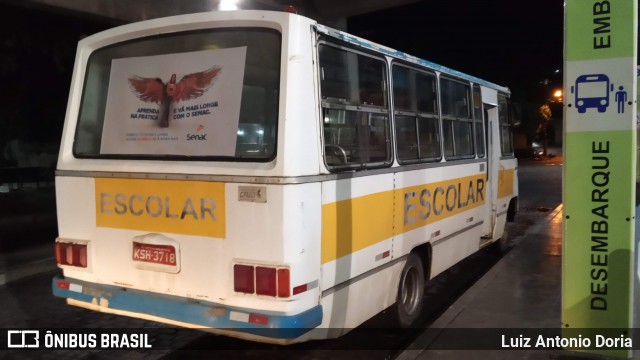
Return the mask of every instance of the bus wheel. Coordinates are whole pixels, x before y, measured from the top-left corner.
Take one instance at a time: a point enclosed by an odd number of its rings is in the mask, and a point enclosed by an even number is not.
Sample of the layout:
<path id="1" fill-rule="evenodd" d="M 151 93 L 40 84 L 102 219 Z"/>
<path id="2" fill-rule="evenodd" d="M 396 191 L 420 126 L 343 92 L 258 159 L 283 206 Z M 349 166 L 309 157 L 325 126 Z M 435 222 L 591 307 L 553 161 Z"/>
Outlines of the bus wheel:
<path id="1" fill-rule="evenodd" d="M 423 304 L 424 286 L 424 272 L 422 262 L 416 253 L 410 253 L 401 274 L 398 290 L 397 301 L 397 318 L 398 322 L 401 327 L 409 327 L 415 323 L 421 313 Z"/>
<path id="2" fill-rule="evenodd" d="M 496 249 L 499 253 L 504 255 L 505 254 L 509 251 L 512 246 L 511 241 L 509 234 L 509 224 L 505 222 L 505 226 L 501 238 L 497 240 L 495 245 Z"/>

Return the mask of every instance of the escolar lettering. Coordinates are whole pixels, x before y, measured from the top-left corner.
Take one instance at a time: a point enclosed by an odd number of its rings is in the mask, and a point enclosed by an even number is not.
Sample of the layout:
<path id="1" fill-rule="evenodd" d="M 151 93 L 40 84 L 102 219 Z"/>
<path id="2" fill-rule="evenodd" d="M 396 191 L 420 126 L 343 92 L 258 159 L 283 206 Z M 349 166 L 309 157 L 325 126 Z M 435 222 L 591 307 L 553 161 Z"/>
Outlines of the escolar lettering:
<path id="1" fill-rule="evenodd" d="M 464 208 L 476 203 L 484 201 L 484 179 L 476 179 L 475 181 L 471 180 L 467 183 L 450 184 L 445 188 L 438 186 L 432 191 L 426 187 L 421 190 L 419 194 L 415 191 L 409 191 L 404 194 L 404 225 L 414 224 L 417 220 L 415 210 L 418 209 L 417 216 L 423 221 L 427 220 L 431 214 L 438 216 L 445 212 L 452 212 L 458 209 Z M 415 198 L 418 197 L 419 209 Z"/>
<path id="2" fill-rule="evenodd" d="M 136 216 L 147 216 L 155 218 L 163 217 L 167 219 L 180 219 L 191 218 L 195 220 L 209 220 L 218 221 L 215 215 L 216 203 L 215 199 L 209 198 L 202 198 L 194 200 L 189 197 L 179 204 L 172 204 L 170 195 L 163 197 L 156 195 L 149 195 L 145 197 L 138 194 L 132 194 L 118 193 L 114 195 L 110 193 L 100 192 L 100 212 L 103 214 L 123 215 L 130 214 Z"/>

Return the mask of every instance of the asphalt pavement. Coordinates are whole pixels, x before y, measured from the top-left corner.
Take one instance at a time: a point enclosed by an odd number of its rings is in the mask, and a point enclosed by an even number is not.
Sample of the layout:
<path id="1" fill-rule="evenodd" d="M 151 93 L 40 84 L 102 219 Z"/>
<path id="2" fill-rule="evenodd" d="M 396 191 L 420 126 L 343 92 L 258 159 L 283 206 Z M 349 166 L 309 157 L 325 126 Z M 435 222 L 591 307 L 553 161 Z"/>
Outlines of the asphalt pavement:
<path id="1" fill-rule="evenodd" d="M 26 277 L 56 268 L 54 256 L 54 241 L 57 234 L 57 228 L 55 194 L 53 184 L 32 184 L 21 184 L 20 187 L 7 192 L 0 192 L 0 285 Z"/>

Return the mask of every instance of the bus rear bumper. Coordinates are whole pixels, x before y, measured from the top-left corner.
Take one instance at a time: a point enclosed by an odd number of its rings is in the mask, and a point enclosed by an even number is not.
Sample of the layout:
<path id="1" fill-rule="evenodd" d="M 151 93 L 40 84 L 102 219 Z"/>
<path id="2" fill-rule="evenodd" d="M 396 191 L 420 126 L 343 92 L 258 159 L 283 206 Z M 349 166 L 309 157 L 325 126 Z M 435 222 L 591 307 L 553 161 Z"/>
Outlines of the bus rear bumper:
<path id="1" fill-rule="evenodd" d="M 318 305 L 301 313 L 293 315 L 283 315 L 273 312 L 258 312 L 252 309 L 232 307 L 216 303 L 113 286 L 86 282 L 75 279 L 55 276 L 52 281 L 53 295 L 64 298 L 71 304 L 102 312 L 120 314 L 204 330 L 241 338 L 264 341 L 268 339 L 281 340 L 291 340 L 299 337 L 320 325 L 322 321 L 322 306 Z M 278 343 L 287 343 L 288 341 L 274 341 Z"/>

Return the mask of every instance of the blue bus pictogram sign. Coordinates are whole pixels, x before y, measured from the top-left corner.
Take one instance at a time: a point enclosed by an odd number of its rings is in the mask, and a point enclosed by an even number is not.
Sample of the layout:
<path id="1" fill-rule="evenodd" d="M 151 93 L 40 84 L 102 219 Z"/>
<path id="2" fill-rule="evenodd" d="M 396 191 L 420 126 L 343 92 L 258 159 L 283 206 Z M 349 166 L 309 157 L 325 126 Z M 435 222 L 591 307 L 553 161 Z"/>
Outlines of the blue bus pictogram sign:
<path id="1" fill-rule="evenodd" d="M 604 113 L 607 109 L 609 105 L 609 94 L 613 89 L 613 84 L 611 84 L 608 76 L 604 74 L 590 74 L 586 75 L 582 75 L 577 78 L 574 86 L 571 86 L 571 93 L 575 95 L 575 105 L 579 113 L 585 113 L 588 108 L 597 108 L 599 113 Z"/>

